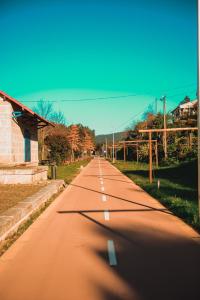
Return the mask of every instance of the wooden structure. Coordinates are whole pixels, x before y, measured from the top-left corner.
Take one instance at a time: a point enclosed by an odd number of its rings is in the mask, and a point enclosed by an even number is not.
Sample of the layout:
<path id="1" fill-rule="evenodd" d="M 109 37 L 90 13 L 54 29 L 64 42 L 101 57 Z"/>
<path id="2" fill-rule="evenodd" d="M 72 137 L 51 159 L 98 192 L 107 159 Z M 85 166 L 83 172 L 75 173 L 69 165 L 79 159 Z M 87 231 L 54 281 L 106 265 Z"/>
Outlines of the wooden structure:
<path id="1" fill-rule="evenodd" d="M 196 127 L 188 127 L 184 128 L 175 128 L 157 129 L 151 129 L 139 130 L 139 133 L 148 133 L 149 135 L 149 168 L 149 180 L 151 184 L 153 179 L 152 176 L 152 133 L 165 132 L 166 134 L 166 132 L 189 131 L 196 131 L 199 129 Z"/>
<path id="2" fill-rule="evenodd" d="M 146 140 L 138 139 L 139 140 L 125 141 L 120 141 L 119 144 L 123 144 L 124 150 L 124 161 L 126 161 L 126 145 L 131 146 L 136 146 L 137 156 L 137 163 L 139 160 L 139 150 L 138 148 L 139 144 L 144 143 L 148 143 L 149 141 L 150 140 Z M 154 147 L 155 153 L 156 163 L 156 167 L 158 167 L 158 141 L 156 140 L 152 140 L 150 141 L 155 143 Z"/>

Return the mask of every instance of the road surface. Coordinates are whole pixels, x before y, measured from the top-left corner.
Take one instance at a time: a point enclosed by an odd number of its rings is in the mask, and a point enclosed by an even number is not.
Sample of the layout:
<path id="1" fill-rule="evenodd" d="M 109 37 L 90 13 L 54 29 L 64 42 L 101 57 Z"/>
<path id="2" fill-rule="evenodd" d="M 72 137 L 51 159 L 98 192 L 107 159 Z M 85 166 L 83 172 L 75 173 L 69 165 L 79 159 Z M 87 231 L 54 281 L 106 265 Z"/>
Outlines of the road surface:
<path id="1" fill-rule="evenodd" d="M 0 259 L 0 300 L 131 300 L 139 299 L 150 300 L 192 300 L 200 299 L 200 288 L 199 284 L 200 272 L 200 246 L 197 233 L 174 216 L 155 200 L 133 183 L 108 162 L 102 159 L 96 158 L 90 162 L 73 182 L 12 246 Z"/>

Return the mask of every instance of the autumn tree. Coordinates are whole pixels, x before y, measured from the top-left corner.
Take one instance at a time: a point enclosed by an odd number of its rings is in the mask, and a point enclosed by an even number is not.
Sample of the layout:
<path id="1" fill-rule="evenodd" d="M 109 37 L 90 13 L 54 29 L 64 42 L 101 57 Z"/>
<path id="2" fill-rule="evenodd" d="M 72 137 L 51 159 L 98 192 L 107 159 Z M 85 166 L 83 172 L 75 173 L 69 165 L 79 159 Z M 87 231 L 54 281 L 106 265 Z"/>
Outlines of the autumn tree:
<path id="1" fill-rule="evenodd" d="M 78 125 L 72 124 L 72 125 L 68 127 L 68 133 L 67 138 L 70 146 L 71 152 L 71 161 L 74 161 L 75 157 L 75 152 L 79 152 L 78 151 L 80 148 L 80 134 Z"/>

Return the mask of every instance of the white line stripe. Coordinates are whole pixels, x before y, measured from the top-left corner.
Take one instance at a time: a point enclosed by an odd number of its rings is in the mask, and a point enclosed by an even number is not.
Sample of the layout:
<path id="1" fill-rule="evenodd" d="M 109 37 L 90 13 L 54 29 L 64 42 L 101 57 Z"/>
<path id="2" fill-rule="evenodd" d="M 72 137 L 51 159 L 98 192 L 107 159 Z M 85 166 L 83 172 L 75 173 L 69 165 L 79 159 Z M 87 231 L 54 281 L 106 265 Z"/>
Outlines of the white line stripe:
<path id="1" fill-rule="evenodd" d="M 102 201 L 106 202 L 105 201 L 107 200 L 106 195 L 102 195 Z"/>
<path id="2" fill-rule="evenodd" d="M 104 213 L 104 218 L 106 221 L 110 220 L 110 215 L 108 210 L 105 210 Z"/>
<path id="3" fill-rule="evenodd" d="M 101 191 L 105 191 L 105 188 L 103 187 L 101 187 Z"/>
<path id="4" fill-rule="evenodd" d="M 100 184 L 103 185 L 103 181 L 100 181 Z"/>
<path id="5" fill-rule="evenodd" d="M 107 244 L 108 250 L 109 262 L 110 266 L 115 266 L 117 265 L 117 261 L 116 257 L 115 250 L 114 242 L 112 240 L 108 240 Z"/>

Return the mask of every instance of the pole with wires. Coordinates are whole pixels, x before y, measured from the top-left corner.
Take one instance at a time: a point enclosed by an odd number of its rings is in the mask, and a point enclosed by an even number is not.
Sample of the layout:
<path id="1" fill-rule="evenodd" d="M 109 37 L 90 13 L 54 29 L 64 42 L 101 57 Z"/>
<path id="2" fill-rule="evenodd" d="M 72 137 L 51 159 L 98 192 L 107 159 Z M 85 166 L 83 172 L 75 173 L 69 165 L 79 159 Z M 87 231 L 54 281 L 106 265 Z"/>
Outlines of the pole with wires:
<path id="1" fill-rule="evenodd" d="M 106 149 L 106 160 L 108 157 L 108 147 L 107 138 L 105 139 Z"/>
<path id="2" fill-rule="evenodd" d="M 166 96 L 164 96 L 160 99 L 163 103 L 163 113 L 164 129 L 168 129 L 167 128 L 166 113 Z M 163 134 L 163 145 L 164 151 L 165 161 L 167 158 L 167 134 L 166 130 L 165 130 Z"/>
<path id="3" fill-rule="evenodd" d="M 113 148 L 112 151 L 113 149 L 112 153 L 113 151 L 112 155 L 113 153 L 112 158 L 112 162 L 115 163 L 115 140 L 114 131 L 113 134 Z"/>

